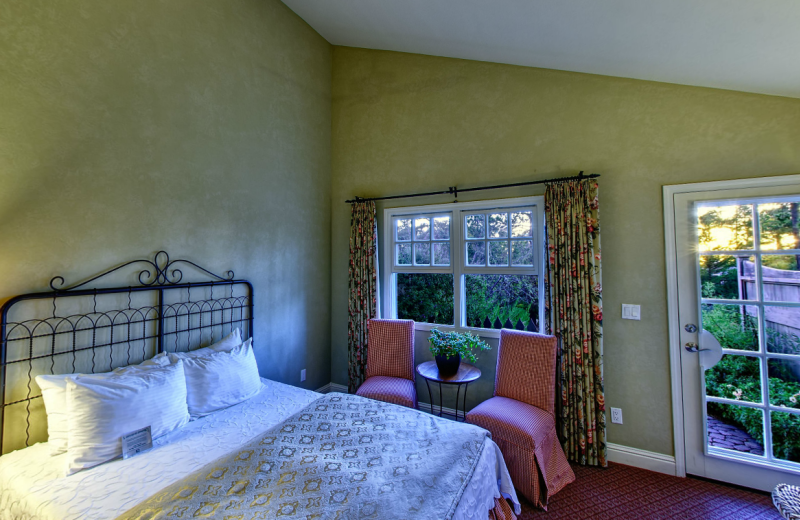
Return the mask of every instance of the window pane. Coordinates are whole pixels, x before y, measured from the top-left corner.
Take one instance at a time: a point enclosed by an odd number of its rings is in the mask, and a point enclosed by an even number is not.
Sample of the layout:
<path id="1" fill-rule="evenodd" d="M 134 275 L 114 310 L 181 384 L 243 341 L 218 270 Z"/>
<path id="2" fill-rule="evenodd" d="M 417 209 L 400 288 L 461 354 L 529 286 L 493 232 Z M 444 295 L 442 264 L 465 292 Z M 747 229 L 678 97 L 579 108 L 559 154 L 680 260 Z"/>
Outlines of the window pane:
<path id="1" fill-rule="evenodd" d="M 453 274 L 438 274 L 418 273 L 416 274 L 397 274 L 397 317 L 401 319 L 411 319 L 417 322 L 447 325 L 453 325 L 454 297 Z"/>
<path id="2" fill-rule="evenodd" d="M 412 265 L 411 248 L 411 244 L 399 244 L 396 246 L 397 250 L 397 265 Z"/>
<path id="3" fill-rule="evenodd" d="M 433 245 L 434 265 L 445 266 L 450 265 L 450 243 L 434 243 Z"/>
<path id="4" fill-rule="evenodd" d="M 771 412 L 771 418 L 772 438 L 773 456 L 778 459 L 796 462 L 800 462 L 800 444 L 797 439 L 800 439 L 800 416 L 784 412 Z"/>
<path id="5" fill-rule="evenodd" d="M 466 236 L 468 239 L 477 238 L 484 238 L 485 234 L 485 229 L 484 214 L 479 214 L 477 215 L 466 215 Z"/>
<path id="6" fill-rule="evenodd" d="M 415 221 L 415 240 L 425 241 L 430 239 L 430 218 L 416 218 Z"/>
<path id="7" fill-rule="evenodd" d="M 771 405 L 793 408 L 800 408 L 800 362 L 794 360 L 782 359 L 768 359 L 769 387 L 769 400 Z"/>
<path id="8" fill-rule="evenodd" d="M 517 212 L 511 213 L 511 221 L 512 237 L 532 237 L 532 213 L 528 211 L 529 212 Z"/>
<path id="9" fill-rule="evenodd" d="M 760 362 L 758 358 L 739 355 L 725 354 L 719 363 L 710 369 L 705 371 L 706 395 L 750 402 L 760 403 L 762 395 L 761 390 Z"/>
<path id="10" fill-rule="evenodd" d="M 753 241 L 752 205 L 732 205 L 730 206 L 719 206 L 713 207 L 707 206 L 698 208 L 698 231 L 700 251 L 753 249 Z"/>
<path id="11" fill-rule="evenodd" d="M 532 275 L 511 275 L 465 274 L 466 296 L 467 326 L 483 328 L 513 328 L 535 332 L 539 332 L 538 313 L 539 306 L 537 277 Z"/>
<path id="12" fill-rule="evenodd" d="M 429 243 L 414 243 L 415 261 L 415 265 L 430 265 L 431 253 L 431 247 Z"/>
<path id="13" fill-rule="evenodd" d="M 772 306 L 764 306 L 767 352 L 800 355 L 800 308 L 794 307 Z"/>
<path id="14" fill-rule="evenodd" d="M 508 213 L 493 213 L 488 216 L 489 232 L 489 238 L 508 238 Z"/>
<path id="15" fill-rule="evenodd" d="M 739 257 L 728 255 L 702 255 L 699 257 L 702 298 L 755 300 L 757 296 L 755 281 L 755 257 Z"/>
<path id="16" fill-rule="evenodd" d="M 748 453 L 758 456 L 764 456 L 763 441 L 764 443 L 763 414 L 761 409 L 727 404 L 708 402 L 707 406 L 708 422 L 708 445 L 714 447 L 729 450 L 738 453 Z"/>
<path id="17" fill-rule="evenodd" d="M 396 241 L 411 241 L 411 219 L 398 219 L 396 222 Z"/>
<path id="18" fill-rule="evenodd" d="M 524 240 L 511 240 L 511 262 L 513 266 L 533 266 L 533 242 L 530 240 L 522 241 Z"/>
<path id="19" fill-rule="evenodd" d="M 471 242 L 467 244 L 467 265 L 472 266 L 482 266 L 486 264 L 485 253 L 485 242 Z"/>
<path id="20" fill-rule="evenodd" d="M 508 266 L 508 242 L 504 241 L 491 241 L 489 244 L 489 265 L 496 266 Z"/>
<path id="21" fill-rule="evenodd" d="M 758 308 L 754 306 L 714 304 L 701 304 L 701 310 L 702 328 L 710 332 L 719 342 L 722 348 L 750 351 L 759 351 L 758 326 Z"/>
<path id="22" fill-rule="evenodd" d="M 794 255 L 762 255 L 763 301 L 772 301 L 800 303 L 800 270 L 798 270 L 798 258 Z"/>
<path id="23" fill-rule="evenodd" d="M 442 216 L 434 218 L 433 238 L 435 240 L 448 240 L 450 237 L 450 216 Z"/>
<path id="24" fill-rule="evenodd" d="M 761 248 L 769 250 L 794 249 L 800 249 L 800 242 L 797 229 L 798 215 L 798 203 L 771 203 L 758 205 Z M 791 222 L 795 223 L 793 227 Z"/>

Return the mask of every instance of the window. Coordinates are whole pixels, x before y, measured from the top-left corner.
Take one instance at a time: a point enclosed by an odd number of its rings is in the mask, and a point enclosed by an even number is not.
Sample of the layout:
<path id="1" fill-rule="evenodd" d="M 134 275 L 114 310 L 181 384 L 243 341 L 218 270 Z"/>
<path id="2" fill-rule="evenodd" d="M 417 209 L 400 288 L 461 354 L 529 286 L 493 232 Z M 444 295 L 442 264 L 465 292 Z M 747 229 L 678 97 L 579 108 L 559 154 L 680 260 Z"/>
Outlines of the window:
<path id="1" fill-rule="evenodd" d="M 387 266 L 384 282 L 387 289 L 385 316 L 416 320 L 418 329 L 426 330 L 436 326 L 477 329 L 515 328 L 520 330 L 539 331 L 543 311 L 540 297 L 542 293 L 541 256 L 542 196 L 522 199 L 488 201 L 407 208 L 392 208 L 385 210 L 385 257 Z M 483 330 L 482 335 L 497 335 Z"/>

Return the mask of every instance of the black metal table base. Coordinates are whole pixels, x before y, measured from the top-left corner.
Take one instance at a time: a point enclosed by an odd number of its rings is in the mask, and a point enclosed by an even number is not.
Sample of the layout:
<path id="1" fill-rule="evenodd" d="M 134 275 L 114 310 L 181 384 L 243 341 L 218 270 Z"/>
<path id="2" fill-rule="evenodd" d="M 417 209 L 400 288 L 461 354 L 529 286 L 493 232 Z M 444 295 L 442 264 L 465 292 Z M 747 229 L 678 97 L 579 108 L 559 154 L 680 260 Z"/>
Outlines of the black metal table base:
<path id="1" fill-rule="evenodd" d="M 446 383 L 452 385 L 457 385 L 457 391 L 455 411 L 455 421 L 466 422 L 466 395 L 469 382 L 464 382 L 462 383 Z M 434 411 L 434 407 L 430 385 L 430 381 L 426 378 L 425 379 L 429 394 L 429 400 L 431 404 L 431 413 L 443 418 L 442 390 L 442 382 L 437 382 L 439 386 L 439 412 L 437 415 Z M 459 402 L 460 390 L 462 385 L 464 386 L 464 390 L 462 410 L 462 416 L 459 420 Z M 448 413 L 447 415 L 453 415 Z"/>

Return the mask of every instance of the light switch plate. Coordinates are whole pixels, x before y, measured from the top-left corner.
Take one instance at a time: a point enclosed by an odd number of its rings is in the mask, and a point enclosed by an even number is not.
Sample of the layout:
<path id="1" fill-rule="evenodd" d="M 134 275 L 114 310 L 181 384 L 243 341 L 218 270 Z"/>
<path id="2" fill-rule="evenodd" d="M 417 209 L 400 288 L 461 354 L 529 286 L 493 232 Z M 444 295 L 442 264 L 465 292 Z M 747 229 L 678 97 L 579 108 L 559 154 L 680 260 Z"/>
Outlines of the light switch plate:
<path id="1" fill-rule="evenodd" d="M 306 369 L 302 369 L 301 371 L 300 380 L 302 382 L 306 380 Z"/>
<path id="2" fill-rule="evenodd" d="M 641 313 L 640 312 L 640 305 L 626 304 L 622 304 L 622 318 L 625 319 L 636 320 L 640 320 Z"/>

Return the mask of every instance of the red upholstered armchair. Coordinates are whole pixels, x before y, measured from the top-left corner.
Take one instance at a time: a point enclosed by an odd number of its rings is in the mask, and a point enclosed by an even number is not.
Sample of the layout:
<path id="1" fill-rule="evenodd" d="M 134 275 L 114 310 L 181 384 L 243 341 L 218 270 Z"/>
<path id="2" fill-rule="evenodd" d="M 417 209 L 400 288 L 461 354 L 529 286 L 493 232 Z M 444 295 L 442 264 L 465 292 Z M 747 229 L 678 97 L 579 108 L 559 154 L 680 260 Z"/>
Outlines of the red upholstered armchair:
<path id="1" fill-rule="evenodd" d="M 369 324 L 367 355 L 366 379 L 357 390 L 356 395 L 414 408 L 418 408 L 415 382 L 414 351 L 414 320 L 370 319 Z"/>
<path id="2" fill-rule="evenodd" d="M 515 486 L 532 504 L 546 509 L 548 498 L 569 483 L 575 480 L 556 433 L 554 416 L 556 355 L 557 345 L 555 337 L 526 332 L 503 329 L 500 336 L 494 396 L 471 410 L 466 417 L 468 422 L 490 430 L 504 457 Z"/>

